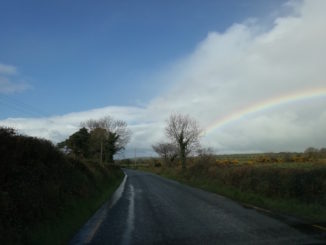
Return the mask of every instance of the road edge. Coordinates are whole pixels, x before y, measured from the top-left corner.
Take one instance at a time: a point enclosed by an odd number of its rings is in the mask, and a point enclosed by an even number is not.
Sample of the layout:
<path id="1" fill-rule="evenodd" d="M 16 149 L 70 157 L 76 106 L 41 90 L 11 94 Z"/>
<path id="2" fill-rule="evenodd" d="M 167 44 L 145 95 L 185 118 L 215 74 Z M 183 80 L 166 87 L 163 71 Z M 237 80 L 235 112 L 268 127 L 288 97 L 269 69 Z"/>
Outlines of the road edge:
<path id="1" fill-rule="evenodd" d="M 124 178 L 119 186 L 115 191 L 109 200 L 104 203 L 89 219 L 73 237 L 70 241 L 68 245 L 76 245 L 89 243 L 93 238 L 96 232 L 104 220 L 108 211 L 109 210 L 117 203 L 125 189 L 125 184 L 127 180 L 128 176 L 125 171 L 122 170 L 124 174 Z"/>

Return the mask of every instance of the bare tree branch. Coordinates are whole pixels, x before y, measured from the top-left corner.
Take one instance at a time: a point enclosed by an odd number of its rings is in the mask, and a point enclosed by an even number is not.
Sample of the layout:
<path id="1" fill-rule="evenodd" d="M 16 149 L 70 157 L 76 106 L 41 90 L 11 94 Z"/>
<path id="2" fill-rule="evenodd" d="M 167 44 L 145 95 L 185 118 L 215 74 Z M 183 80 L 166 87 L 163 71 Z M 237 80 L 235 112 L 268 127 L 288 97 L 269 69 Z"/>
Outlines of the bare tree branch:
<path id="1" fill-rule="evenodd" d="M 176 114 L 172 114 L 168 120 L 168 124 L 165 129 L 167 135 L 178 147 L 179 153 L 182 163 L 182 167 L 185 168 L 186 160 L 187 156 L 199 146 L 199 140 L 201 131 L 196 120 L 192 119 L 189 115 Z"/>
<path id="2" fill-rule="evenodd" d="M 153 150 L 160 156 L 162 157 L 164 161 L 167 165 L 171 165 L 174 161 L 178 155 L 178 150 L 176 145 L 171 143 L 158 143 L 154 145 L 152 145 Z"/>

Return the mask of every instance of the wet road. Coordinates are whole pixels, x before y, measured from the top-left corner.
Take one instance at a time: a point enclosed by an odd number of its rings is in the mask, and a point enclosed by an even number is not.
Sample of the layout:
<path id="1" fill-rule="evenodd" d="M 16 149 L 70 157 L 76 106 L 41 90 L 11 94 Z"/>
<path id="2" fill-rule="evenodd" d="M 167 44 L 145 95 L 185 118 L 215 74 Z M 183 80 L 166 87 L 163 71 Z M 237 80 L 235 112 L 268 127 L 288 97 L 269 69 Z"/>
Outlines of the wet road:
<path id="1" fill-rule="evenodd" d="M 179 183 L 153 174 L 132 170 L 124 170 L 127 175 L 112 199 L 99 210 L 72 240 L 70 244 L 204 244 L 326 244 L 320 238 L 325 235 L 320 232 L 303 231 L 294 227 L 301 227 L 301 224 L 294 220 L 291 225 L 253 209 L 246 208 L 239 204 L 221 196 L 183 185 Z"/>

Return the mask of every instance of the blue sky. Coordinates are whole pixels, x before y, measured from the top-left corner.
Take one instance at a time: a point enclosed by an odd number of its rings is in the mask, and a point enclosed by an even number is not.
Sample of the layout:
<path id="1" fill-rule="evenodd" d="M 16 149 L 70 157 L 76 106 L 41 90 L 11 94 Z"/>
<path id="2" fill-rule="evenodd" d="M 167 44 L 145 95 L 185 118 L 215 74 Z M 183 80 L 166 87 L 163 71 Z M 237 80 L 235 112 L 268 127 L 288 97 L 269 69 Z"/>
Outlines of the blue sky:
<path id="1" fill-rule="evenodd" d="M 34 117 L 58 115 L 97 108 L 111 105 L 130 106 L 145 104 L 169 86 L 169 81 L 155 79 L 156 75 L 167 69 L 176 62 L 190 54 L 201 41 L 205 39 L 209 31 L 222 32 L 235 22 L 240 22 L 253 17 L 268 21 L 284 2 L 280 0 L 259 0 L 241 1 L 237 0 L 211 1 L 190 0 L 186 1 L 39 1 L 23 1 L 9 0 L 0 2 L 0 64 L 15 66 L 16 74 L 9 76 L 11 83 L 26 84 L 26 90 L 0 94 L 0 119 L 11 117 Z"/>
<path id="2" fill-rule="evenodd" d="M 164 129 L 168 117 L 174 112 L 187 114 L 196 119 L 204 132 L 201 142 L 203 147 L 211 147 L 219 153 L 301 151 L 310 146 L 318 148 L 326 146 L 326 120 L 326 72 L 325 60 L 326 54 L 326 0 L 227 0 L 147 1 L 20 1 L 0 1 L 0 125 L 13 127 L 22 133 L 48 139 L 55 143 L 65 139 L 80 128 L 80 122 L 90 119 L 98 119 L 107 115 L 126 121 L 132 132 L 132 136 L 125 152 L 126 156 L 133 156 L 135 149 L 139 155 L 152 155 L 151 145 L 166 140 Z M 317 91 L 318 96 L 310 96 L 301 101 L 294 100 L 289 103 L 276 105 L 269 109 L 243 116 L 238 113 L 263 104 L 293 94 L 305 94 L 306 91 Z M 234 117 L 240 118 L 232 123 L 225 122 L 223 127 L 212 127 L 225 119 Z"/>

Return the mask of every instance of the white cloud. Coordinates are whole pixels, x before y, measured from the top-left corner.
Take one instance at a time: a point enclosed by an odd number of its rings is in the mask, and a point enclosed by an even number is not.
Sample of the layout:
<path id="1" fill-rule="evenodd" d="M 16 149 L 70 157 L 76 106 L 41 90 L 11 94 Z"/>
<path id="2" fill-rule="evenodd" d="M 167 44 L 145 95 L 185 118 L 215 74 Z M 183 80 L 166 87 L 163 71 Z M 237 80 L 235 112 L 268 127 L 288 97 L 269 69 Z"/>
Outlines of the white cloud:
<path id="1" fill-rule="evenodd" d="M 29 135 L 34 136 L 50 139 L 55 142 L 61 141 L 74 132 L 77 131 L 80 126 L 80 123 L 85 121 L 89 119 L 98 119 L 104 116 L 109 115 L 114 115 L 114 117 L 126 121 L 131 125 L 138 122 L 138 118 L 142 113 L 142 108 L 124 107 L 104 107 L 106 108 L 95 109 L 93 110 L 75 113 L 71 113 L 61 116 L 54 116 L 47 118 L 10 118 L 0 121 L 1 125 L 9 126 Z"/>
<path id="2" fill-rule="evenodd" d="M 233 25 L 224 33 L 211 32 L 196 48 L 192 54 L 178 62 L 170 71 L 156 78 L 160 80 L 166 79 L 172 86 L 170 90 L 155 98 L 143 108 L 131 107 L 111 107 L 44 119 L 8 119 L 0 122 L 2 124 L 14 126 L 27 133 L 59 141 L 77 129 L 79 122 L 89 118 L 97 118 L 107 114 L 127 121 L 134 133 L 129 146 L 130 156 L 135 148 L 144 153 L 150 151 L 150 145 L 163 138 L 165 120 L 171 112 L 181 112 L 188 113 L 197 118 L 204 127 L 242 108 L 282 95 L 312 88 L 326 87 L 326 64 L 323 59 L 326 55 L 326 16 L 324 12 L 326 0 L 312 0 L 300 2 L 290 1 L 293 11 L 286 16 L 276 18 L 272 27 L 268 29 L 257 21 L 247 21 Z M 308 100 L 283 105 L 249 115 L 239 120 L 208 132 L 203 139 L 203 144 L 216 148 L 221 152 L 284 151 L 297 151 L 309 146 L 326 147 L 326 116 L 325 97 Z"/>
<path id="3" fill-rule="evenodd" d="M 12 80 L 6 77 L 1 77 L 0 75 L 0 94 L 2 93 L 6 93 L 6 94 L 10 93 L 19 92 L 23 91 L 29 88 L 30 87 L 28 84 L 24 83 L 17 83 L 10 81 Z"/>
<path id="4" fill-rule="evenodd" d="M 1 64 L 0 62 L 0 74 L 10 74 L 8 75 L 16 74 L 17 70 L 16 71 L 16 67 L 9 65 Z"/>
<path id="5" fill-rule="evenodd" d="M 17 81 L 17 75 L 18 75 L 16 67 L 9 65 L 1 64 L 0 62 L 0 95 L 1 93 L 5 94 L 19 92 L 23 91 L 31 87 L 30 86 L 30 85 L 25 82 L 23 82 Z"/>

